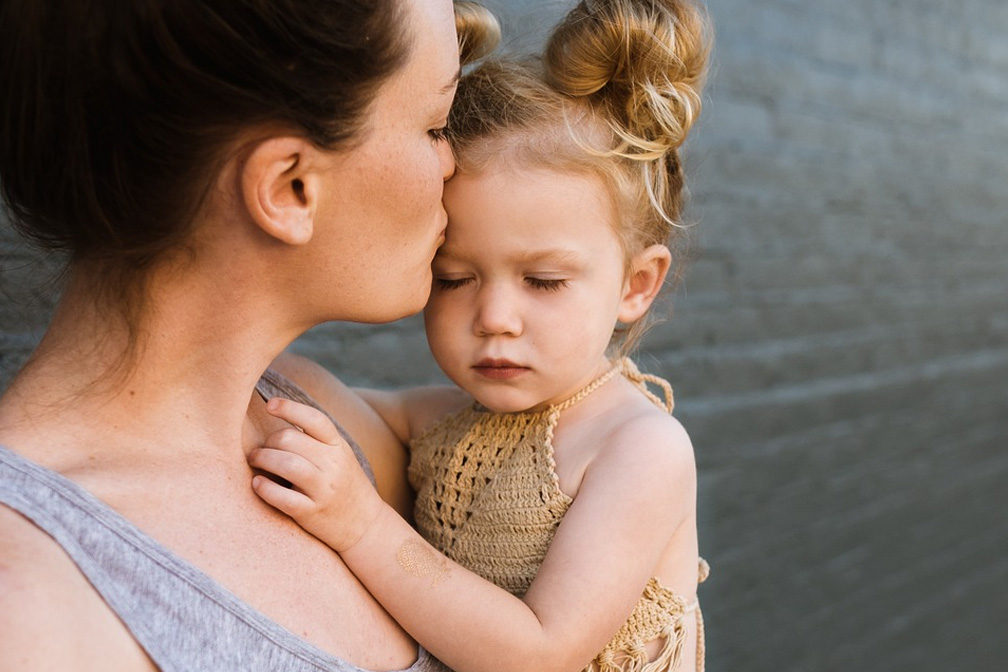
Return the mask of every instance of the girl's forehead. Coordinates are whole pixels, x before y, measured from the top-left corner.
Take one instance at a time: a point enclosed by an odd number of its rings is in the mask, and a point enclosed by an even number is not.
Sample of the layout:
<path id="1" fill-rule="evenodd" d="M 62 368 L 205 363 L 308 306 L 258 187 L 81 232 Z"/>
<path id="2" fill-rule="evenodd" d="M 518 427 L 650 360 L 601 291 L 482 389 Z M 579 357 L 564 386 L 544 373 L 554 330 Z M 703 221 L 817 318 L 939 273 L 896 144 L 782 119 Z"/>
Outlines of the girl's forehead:
<path id="1" fill-rule="evenodd" d="M 476 257 L 505 257 L 517 263 L 549 257 L 556 261 L 595 254 L 610 254 L 618 244 L 613 225 L 613 213 L 607 193 L 600 181 L 590 176 L 540 168 L 498 169 L 458 174 L 445 187 L 444 200 L 448 216 L 446 240 L 441 252 L 445 258 Z"/>
<path id="2" fill-rule="evenodd" d="M 446 185 L 444 191 L 444 201 L 450 218 L 457 213 L 476 215 L 481 218 L 509 215 L 550 221 L 565 220 L 570 216 L 577 218 L 603 219 L 611 224 L 615 223 L 615 209 L 611 191 L 602 175 L 590 170 L 575 169 L 567 165 L 515 160 L 509 156 L 493 160 L 478 170 L 459 169 Z"/>

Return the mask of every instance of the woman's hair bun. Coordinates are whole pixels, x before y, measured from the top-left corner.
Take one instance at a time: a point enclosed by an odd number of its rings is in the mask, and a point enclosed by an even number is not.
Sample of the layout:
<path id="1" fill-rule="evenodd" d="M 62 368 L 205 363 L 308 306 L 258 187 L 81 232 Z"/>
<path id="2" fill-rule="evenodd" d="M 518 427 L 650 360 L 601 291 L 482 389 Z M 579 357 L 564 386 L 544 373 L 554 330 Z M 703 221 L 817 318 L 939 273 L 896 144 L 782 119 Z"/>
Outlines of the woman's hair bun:
<path id="1" fill-rule="evenodd" d="M 478 3 L 465 0 L 456 0 L 454 4 L 455 18 L 460 54 L 460 60 L 463 65 L 473 62 L 491 53 L 501 40 L 501 30 L 498 20 L 492 12 Z"/>
<path id="2" fill-rule="evenodd" d="M 548 41 L 544 57 L 547 80 L 561 92 L 572 97 L 586 98 L 623 140 L 625 154 L 640 159 L 654 159 L 681 145 L 700 111 L 702 90 L 706 77 L 713 32 L 705 9 L 694 0 L 582 0 L 554 30 Z"/>

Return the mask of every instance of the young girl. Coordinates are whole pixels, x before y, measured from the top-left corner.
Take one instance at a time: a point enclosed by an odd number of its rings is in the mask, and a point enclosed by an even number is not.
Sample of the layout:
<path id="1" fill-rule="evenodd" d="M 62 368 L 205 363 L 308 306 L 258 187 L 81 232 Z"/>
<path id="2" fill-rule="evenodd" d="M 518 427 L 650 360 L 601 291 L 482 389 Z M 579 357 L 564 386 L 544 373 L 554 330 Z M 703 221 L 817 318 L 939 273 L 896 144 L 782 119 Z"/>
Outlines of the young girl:
<path id="1" fill-rule="evenodd" d="M 669 384 L 639 372 L 628 358 L 607 356 L 630 349 L 672 263 L 668 241 L 680 217 L 683 176 L 677 152 L 698 112 L 710 43 L 705 14 L 690 0 L 593 0 L 578 4 L 550 37 L 542 64 L 489 62 L 462 78 L 449 125 L 458 169 L 444 190 L 449 232 L 434 261 L 434 287 L 424 315 L 431 349 L 439 365 L 461 389 L 425 388 L 394 392 L 360 391 L 410 449 L 409 479 L 417 494 L 415 516 L 418 533 L 379 498 L 353 461 L 332 424 L 316 410 L 276 398 L 268 410 L 302 429 L 277 432 L 250 459 L 252 465 L 292 483 L 289 489 L 261 475 L 253 480 L 258 494 L 337 550 L 367 588 L 420 643 L 455 670 L 702 670 L 703 630 L 695 591 L 707 568 L 698 556 L 695 465 L 689 437 L 673 416 Z M 663 399 L 647 390 L 647 382 L 657 383 Z"/>

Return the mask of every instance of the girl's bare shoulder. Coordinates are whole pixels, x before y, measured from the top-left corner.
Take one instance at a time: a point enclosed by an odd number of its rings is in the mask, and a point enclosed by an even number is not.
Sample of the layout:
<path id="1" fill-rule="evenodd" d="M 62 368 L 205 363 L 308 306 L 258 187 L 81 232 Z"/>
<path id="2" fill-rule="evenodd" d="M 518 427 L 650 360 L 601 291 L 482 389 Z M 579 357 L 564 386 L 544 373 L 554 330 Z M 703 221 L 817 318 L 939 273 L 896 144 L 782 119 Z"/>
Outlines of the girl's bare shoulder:
<path id="1" fill-rule="evenodd" d="M 454 385 L 439 385 L 411 389 L 406 400 L 408 405 L 413 406 L 415 410 L 411 418 L 414 437 L 419 435 L 428 430 L 432 426 L 446 417 L 472 405 L 475 400 L 467 393 Z"/>
<path id="2" fill-rule="evenodd" d="M 627 382 L 604 391 L 600 390 L 584 401 L 585 407 L 572 414 L 567 424 L 562 420 L 555 433 L 554 450 L 562 489 L 572 496 L 580 491 L 580 484 L 593 474 L 610 482 L 635 483 L 634 487 L 644 488 L 653 486 L 655 490 L 664 491 L 671 485 L 679 492 L 691 493 L 695 491 L 696 470 L 692 443 L 688 434 L 677 418 L 655 404 Z"/>
<path id="3" fill-rule="evenodd" d="M 675 416 L 655 404 L 628 384 L 611 402 L 610 408 L 594 433 L 592 466 L 614 475 L 624 474 L 636 479 L 643 485 L 650 482 L 660 488 L 673 484 L 689 492 L 695 491 L 696 468 L 693 444 L 687 431 Z"/>

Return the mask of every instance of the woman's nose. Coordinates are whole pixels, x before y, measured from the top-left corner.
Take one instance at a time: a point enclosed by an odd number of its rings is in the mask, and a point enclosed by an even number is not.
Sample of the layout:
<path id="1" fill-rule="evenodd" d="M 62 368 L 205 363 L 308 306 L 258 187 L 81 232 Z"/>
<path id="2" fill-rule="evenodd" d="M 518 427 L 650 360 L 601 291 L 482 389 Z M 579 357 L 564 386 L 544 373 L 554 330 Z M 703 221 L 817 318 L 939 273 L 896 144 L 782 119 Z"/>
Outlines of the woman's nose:
<path id="1" fill-rule="evenodd" d="M 444 180 L 446 181 L 453 176 L 456 167 L 454 155 L 449 142 L 440 142 L 438 145 L 439 156 Z"/>

